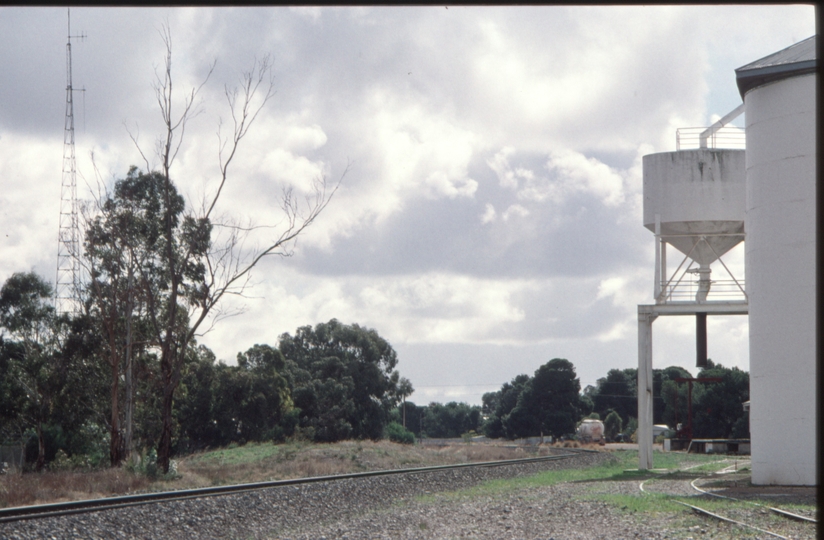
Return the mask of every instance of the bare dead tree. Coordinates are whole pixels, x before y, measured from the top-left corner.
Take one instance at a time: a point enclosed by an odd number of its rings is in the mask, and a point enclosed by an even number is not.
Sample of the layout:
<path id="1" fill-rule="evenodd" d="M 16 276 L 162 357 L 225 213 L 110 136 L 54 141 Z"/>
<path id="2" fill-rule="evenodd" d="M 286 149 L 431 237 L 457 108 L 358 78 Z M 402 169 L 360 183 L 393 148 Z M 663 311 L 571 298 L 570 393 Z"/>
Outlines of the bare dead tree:
<path id="1" fill-rule="evenodd" d="M 247 249 L 245 242 L 252 227 L 241 227 L 232 222 L 214 224 L 212 215 L 229 180 L 230 169 L 241 143 L 265 105 L 275 95 L 271 60 L 267 55 L 242 74 L 240 88 L 224 90 L 231 115 L 231 134 L 225 136 L 218 130 L 218 160 L 220 177 L 216 191 L 202 201 L 200 212 L 196 213 L 190 204 L 181 214 L 176 190 L 171 178 L 172 168 L 182 144 L 188 123 L 200 112 L 197 103 L 199 94 L 214 69 L 213 63 L 202 84 L 186 92 L 181 110 L 175 109 L 176 99 L 172 74 L 172 39 L 168 25 L 160 31 L 166 50 L 164 70 L 157 78 L 154 88 L 163 123 L 163 135 L 157 139 L 156 149 L 160 163 L 159 180 L 162 184 L 160 194 L 163 204 L 161 241 L 156 245 L 154 264 L 138 266 L 135 279 L 140 282 L 154 341 L 159 350 L 162 387 L 162 430 L 158 448 L 158 462 L 166 473 L 169 469 L 173 431 L 172 414 L 174 395 L 181 379 L 187 347 L 208 325 L 230 314 L 219 307 L 226 295 L 242 295 L 250 283 L 251 272 L 262 259 L 271 255 L 290 256 L 296 240 L 318 217 L 327 206 L 341 182 L 329 186 L 325 178 L 317 178 L 309 195 L 298 199 L 290 187 L 283 190 L 280 204 L 283 215 L 277 234 L 262 246 Z M 148 167 L 148 160 L 133 135 L 133 141 Z M 163 286 L 157 286 L 158 273 L 162 275 Z M 214 237 L 215 227 L 221 233 Z"/>

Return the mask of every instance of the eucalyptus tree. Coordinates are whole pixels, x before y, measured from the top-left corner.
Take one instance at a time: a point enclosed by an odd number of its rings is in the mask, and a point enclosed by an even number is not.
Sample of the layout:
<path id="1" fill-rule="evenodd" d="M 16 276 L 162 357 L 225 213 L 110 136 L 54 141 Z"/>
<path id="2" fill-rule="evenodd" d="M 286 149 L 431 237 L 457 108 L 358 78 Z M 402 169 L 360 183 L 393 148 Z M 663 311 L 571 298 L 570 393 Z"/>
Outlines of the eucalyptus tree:
<path id="1" fill-rule="evenodd" d="M 593 410 L 599 414 L 601 418 L 605 418 L 611 410 L 616 412 L 621 418 L 623 423 L 628 422 L 630 416 L 637 416 L 637 400 L 636 381 L 629 378 L 624 371 L 617 369 L 610 369 L 605 378 L 598 379 L 596 390 L 592 395 Z"/>
<path id="2" fill-rule="evenodd" d="M 164 472 L 168 472 L 173 434 L 173 401 L 182 376 L 189 345 L 215 322 L 231 313 L 221 308 L 221 301 L 228 295 L 242 295 L 248 286 L 252 269 L 265 257 L 272 255 L 292 255 L 295 239 L 313 223 L 328 204 L 339 183 L 329 189 L 325 178 L 316 178 L 309 195 L 297 198 L 289 188 L 283 190 L 280 203 L 282 218 L 274 233 L 257 248 L 244 249 L 244 242 L 251 228 L 216 219 L 221 195 L 230 181 L 230 171 L 240 146 L 261 111 L 274 94 L 274 82 L 270 57 L 266 56 L 243 74 L 238 88 L 225 90 L 231 121 L 231 133 L 224 135 L 218 129 L 217 164 L 217 190 L 196 204 L 182 199 L 172 178 L 173 166 L 183 143 L 187 125 L 199 112 L 199 93 L 211 75 L 214 64 L 201 84 L 185 92 L 181 103 L 174 89 L 172 71 L 172 39 L 169 27 L 163 27 L 161 34 L 166 50 L 163 69 L 157 76 L 154 89 L 163 127 L 155 147 L 160 170 L 153 170 L 136 137 L 129 133 L 145 163 L 145 171 L 135 171 L 136 178 L 156 186 L 157 228 L 155 241 L 145 252 L 151 256 L 136 267 L 135 281 L 143 296 L 148 337 L 159 358 L 162 427 L 158 445 L 158 461 Z"/>
<path id="3" fill-rule="evenodd" d="M 90 280 L 86 288 L 90 317 L 97 323 L 104 340 L 102 355 L 108 362 L 110 373 L 110 463 L 116 467 L 132 449 L 135 386 L 133 359 L 152 342 L 147 322 L 141 315 L 146 312 L 147 290 L 165 288 L 159 262 L 163 251 L 162 220 L 168 213 L 177 221 L 184 207 L 183 199 L 176 192 L 169 198 L 172 208 L 166 209 L 165 185 L 159 174 L 144 174 L 132 166 L 125 178 L 118 180 L 111 191 L 106 191 L 99 201 L 96 215 L 87 216 L 84 241 L 85 255 L 84 261 L 88 266 Z M 121 428 L 121 400 L 124 404 L 125 429 Z M 148 279 L 140 279 L 141 267 Z M 126 389 L 120 389 L 121 377 Z"/>
<path id="4" fill-rule="evenodd" d="M 35 428 L 38 439 L 38 455 L 36 466 L 40 471 L 45 464 L 45 454 L 44 425 L 48 420 L 55 396 L 61 383 L 55 360 L 58 355 L 58 342 L 56 338 L 57 317 L 52 302 L 52 289 L 48 282 L 33 272 L 13 274 L 0 289 L 0 323 L 4 372 L 3 377 L 7 401 L 5 405 L 7 418 L 15 416 L 25 425 Z"/>
<path id="5" fill-rule="evenodd" d="M 695 383 L 692 403 L 693 405 L 693 416 L 694 436 L 710 438 L 749 438 L 749 414 L 743 410 L 743 403 L 749 400 L 749 373 L 736 367 L 727 368 L 722 365 L 708 362 L 708 366 L 699 372 L 698 378 L 721 378 L 718 382 Z"/>
<path id="6" fill-rule="evenodd" d="M 539 433 L 552 435 L 558 437 L 574 432 L 576 424 L 584 409 L 580 392 L 580 383 L 573 364 L 565 359 L 555 358 L 538 368 L 533 376 L 525 386 L 518 397 L 516 406 L 504 421 L 509 436 L 531 436 Z"/>
<path id="7" fill-rule="evenodd" d="M 520 374 L 511 381 L 502 385 L 501 390 L 484 394 L 483 398 L 483 404 L 484 412 L 488 417 L 483 427 L 484 434 L 491 438 L 499 438 L 512 435 L 507 432 L 504 426 L 504 421 L 516 406 L 520 394 L 531 378 L 526 374 Z"/>
<path id="8" fill-rule="evenodd" d="M 333 318 L 330 322 L 298 328 L 294 336 L 287 333 L 280 337 L 279 349 L 286 360 L 285 374 L 291 386 L 294 405 L 301 410 L 301 428 L 307 428 L 317 441 L 332 441 L 350 438 L 377 440 L 381 438 L 391 410 L 397 405 L 401 398 L 400 377 L 396 367 L 398 361 L 396 353 L 389 343 L 374 331 L 355 324 L 345 325 Z"/>

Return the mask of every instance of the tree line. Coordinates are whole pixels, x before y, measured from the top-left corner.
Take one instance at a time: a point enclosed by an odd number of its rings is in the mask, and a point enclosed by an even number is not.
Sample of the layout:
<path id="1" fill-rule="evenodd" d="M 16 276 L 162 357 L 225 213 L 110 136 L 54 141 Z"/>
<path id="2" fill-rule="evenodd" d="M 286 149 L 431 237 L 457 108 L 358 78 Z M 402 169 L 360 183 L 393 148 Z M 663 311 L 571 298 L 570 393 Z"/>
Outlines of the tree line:
<path id="1" fill-rule="evenodd" d="M 538 368 L 532 376 L 522 374 L 503 384 L 500 390 L 483 394 L 481 407 L 457 402 L 420 406 L 404 399 L 413 393 L 411 382 L 399 376 L 397 353 L 375 330 L 334 320 L 297 329 L 294 334 L 282 333 L 275 345 L 257 344 L 237 355 L 235 366 L 218 360 L 208 348 L 192 340 L 182 356 L 178 388 L 172 404 L 171 453 L 184 453 L 249 441 L 282 441 L 294 437 L 317 442 L 380 438 L 406 432 L 417 437 L 450 438 L 479 434 L 508 439 L 534 436 L 571 437 L 582 418 L 603 418 L 608 436 L 629 435 L 637 428 L 636 369 L 612 369 L 594 385 L 582 389 L 572 362 L 556 357 Z M 165 382 L 157 345 L 134 338 L 132 354 L 119 353 L 117 368 L 112 370 L 112 337 L 107 319 L 91 308 L 78 315 L 58 315 L 53 308 L 51 286 L 35 273 L 16 273 L 0 288 L 0 408 L 0 439 L 27 442 L 28 461 L 39 470 L 62 451 L 79 465 L 119 465 L 116 456 L 157 447 L 162 439 Z M 748 374 L 736 368 L 729 369 L 710 361 L 698 376 L 719 378 L 718 382 L 695 384 L 693 396 L 694 437 L 747 437 L 748 426 L 742 403 L 748 399 Z M 675 380 L 691 376 L 685 369 L 675 366 L 653 371 L 653 421 L 674 427 L 687 419 L 687 386 Z M 131 365 L 131 404 L 122 381 L 127 356 Z M 135 317 L 133 335 L 140 336 L 141 317 Z"/>
<path id="2" fill-rule="evenodd" d="M 545 435 L 557 438 L 573 435 L 578 424 L 585 418 L 603 419 L 607 435 L 614 440 L 621 434 L 627 441 L 637 428 L 637 369 L 611 369 L 607 374 L 582 390 L 573 364 L 565 359 L 556 358 L 539 367 L 533 375 L 522 374 L 503 384 L 499 390 L 483 394 L 481 407 L 455 402 L 420 406 L 410 401 L 404 403 L 393 417 L 394 421 L 401 422 L 417 437 L 454 438 L 470 434 L 482 434 L 488 437 L 512 439 Z M 719 378 L 717 382 L 695 383 L 692 396 L 694 436 L 702 438 L 749 438 L 748 416 L 743 409 L 743 403 L 749 399 L 749 374 L 737 368 L 728 368 L 710 361 L 698 374 L 698 378 Z M 653 370 L 653 420 L 655 424 L 664 424 L 675 430 L 679 424 L 686 426 L 688 417 L 688 385 L 676 379 L 692 377 L 688 371 L 678 366 Z"/>
<path id="3" fill-rule="evenodd" d="M 294 334 L 282 333 L 276 346 L 258 344 L 237 355 L 236 366 L 219 362 L 208 348 L 191 341 L 181 361 L 179 385 L 172 404 L 172 453 L 184 453 L 249 441 L 282 441 L 291 436 L 317 442 L 381 438 L 401 399 L 412 392 L 412 385 L 397 372 L 397 356 L 392 346 L 373 329 L 332 321 L 298 328 Z M 163 402 L 166 389 L 158 347 L 136 347 L 132 355 L 133 410 L 127 421 L 127 396 L 118 376 L 113 378 L 110 364 L 111 345 L 104 321 L 92 312 L 78 315 L 57 315 L 52 304 L 51 286 L 35 273 L 16 273 L 0 288 L 0 432 L 0 442 L 27 441 L 27 459 L 39 470 L 60 451 L 86 465 L 121 464 L 114 458 L 127 453 L 125 432 L 129 430 L 132 450 L 144 453 L 160 444 L 164 429 Z"/>

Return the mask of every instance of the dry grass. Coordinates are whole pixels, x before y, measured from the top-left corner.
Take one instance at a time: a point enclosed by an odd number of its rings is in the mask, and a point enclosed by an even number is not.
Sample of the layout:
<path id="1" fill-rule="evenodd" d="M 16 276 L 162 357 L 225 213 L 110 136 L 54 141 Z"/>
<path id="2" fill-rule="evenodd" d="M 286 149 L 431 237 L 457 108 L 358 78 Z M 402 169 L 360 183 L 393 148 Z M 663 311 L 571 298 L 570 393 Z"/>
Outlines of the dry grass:
<path id="1" fill-rule="evenodd" d="M 100 471 L 82 472 L 53 472 L 18 474 L 7 474 L 0 476 L 0 507 L 8 507 L 97 498 L 146 491 L 151 483 L 146 477 L 132 474 L 122 469 L 109 469 Z"/>
<path id="2" fill-rule="evenodd" d="M 0 507 L 5 507 L 93 498 L 138 492 L 183 489 L 221 485 L 340 474 L 373 470 L 419 467 L 467 462 L 490 461 L 549 454 L 551 450 L 549 445 L 528 451 L 505 444 L 458 444 L 450 446 L 404 445 L 383 441 L 345 441 L 332 444 L 289 443 L 280 445 L 250 443 L 244 446 L 186 456 L 178 461 L 179 479 L 150 481 L 146 477 L 118 469 L 90 472 L 71 472 L 12 474 L 0 476 Z"/>

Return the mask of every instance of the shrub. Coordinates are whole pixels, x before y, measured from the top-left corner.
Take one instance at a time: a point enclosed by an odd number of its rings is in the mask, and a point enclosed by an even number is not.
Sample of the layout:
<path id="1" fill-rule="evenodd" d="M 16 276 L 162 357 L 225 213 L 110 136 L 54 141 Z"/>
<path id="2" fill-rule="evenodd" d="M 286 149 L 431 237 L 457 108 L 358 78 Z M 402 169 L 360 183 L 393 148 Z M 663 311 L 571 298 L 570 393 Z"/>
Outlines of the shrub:
<path id="1" fill-rule="evenodd" d="M 606 436 L 608 440 L 614 440 L 622 430 L 622 420 L 619 414 L 614 410 L 609 412 L 604 421 L 605 436 Z"/>
<path id="2" fill-rule="evenodd" d="M 400 424 L 396 422 L 390 422 L 386 428 L 386 435 L 389 440 L 393 442 L 405 444 L 415 444 L 415 435 Z"/>
<path id="3" fill-rule="evenodd" d="M 469 430 L 471 431 L 462 434 L 461 437 L 465 443 L 470 444 L 471 444 L 473 438 L 477 436 L 477 433 L 473 430 Z"/>
<path id="4" fill-rule="evenodd" d="M 132 473 L 144 475 L 151 480 L 155 480 L 159 479 L 166 480 L 173 480 L 181 477 L 178 471 L 176 460 L 170 460 L 169 471 L 164 475 L 161 468 L 157 465 L 157 455 L 155 449 L 151 449 L 146 455 L 134 461 L 130 459 L 126 465 L 126 469 Z"/>

